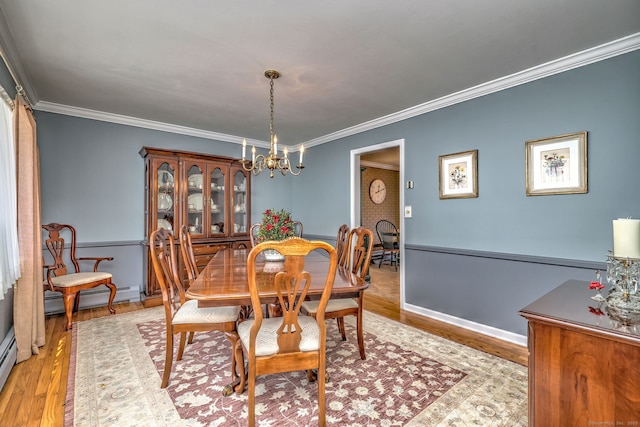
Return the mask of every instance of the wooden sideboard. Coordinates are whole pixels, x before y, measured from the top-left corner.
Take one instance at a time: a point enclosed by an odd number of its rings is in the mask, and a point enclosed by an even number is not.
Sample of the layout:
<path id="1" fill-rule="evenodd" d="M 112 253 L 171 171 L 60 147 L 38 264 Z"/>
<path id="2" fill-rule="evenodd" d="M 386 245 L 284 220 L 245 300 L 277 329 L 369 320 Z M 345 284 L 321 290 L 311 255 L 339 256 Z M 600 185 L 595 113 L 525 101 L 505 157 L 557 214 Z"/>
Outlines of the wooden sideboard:
<path id="1" fill-rule="evenodd" d="M 520 311 L 520 315 L 528 319 L 529 379 L 529 426 L 640 426 L 640 325 L 630 324 L 624 325 L 615 314 L 609 315 L 605 303 L 599 303 L 589 298 L 597 293 L 588 289 L 589 282 L 569 280 Z M 602 291 L 606 297 L 607 288 Z"/>

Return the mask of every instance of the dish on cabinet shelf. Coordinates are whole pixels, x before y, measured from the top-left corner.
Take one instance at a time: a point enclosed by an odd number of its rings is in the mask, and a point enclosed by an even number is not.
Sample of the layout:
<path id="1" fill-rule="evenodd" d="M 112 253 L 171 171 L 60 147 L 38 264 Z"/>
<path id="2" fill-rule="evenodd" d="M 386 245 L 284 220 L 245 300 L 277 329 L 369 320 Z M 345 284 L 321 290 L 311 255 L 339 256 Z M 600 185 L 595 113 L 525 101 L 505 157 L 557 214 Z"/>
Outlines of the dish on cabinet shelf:
<path id="1" fill-rule="evenodd" d="M 218 185 L 215 183 L 211 183 L 211 190 L 221 191 L 224 190 L 224 186 L 220 185 Z"/>
<path id="2" fill-rule="evenodd" d="M 197 188 L 201 189 L 202 187 L 202 174 L 194 174 L 188 177 L 188 184 L 189 188 Z"/>
<path id="3" fill-rule="evenodd" d="M 172 187 L 174 183 L 174 178 L 172 174 L 168 171 L 166 170 L 158 170 L 158 186 L 161 188 Z"/>
<path id="4" fill-rule="evenodd" d="M 193 210 L 199 212 L 203 211 L 203 200 L 202 193 L 196 193 L 188 196 L 188 204 L 189 206 L 193 205 Z"/>
<path id="5" fill-rule="evenodd" d="M 172 227 L 170 222 L 164 219 L 158 219 L 158 228 L 164 228 L 170 231 L 172 230 Z"/>
<path id="6" fill-rule="evenodd" d="M 158 199 L 157 203 L 159 212 L 160 211 L 168 211 L 172 208 L 173 204 L 173 203 L 172 199 L 170 195 L 166 193 L 159 193 L 158 195 Z"/>

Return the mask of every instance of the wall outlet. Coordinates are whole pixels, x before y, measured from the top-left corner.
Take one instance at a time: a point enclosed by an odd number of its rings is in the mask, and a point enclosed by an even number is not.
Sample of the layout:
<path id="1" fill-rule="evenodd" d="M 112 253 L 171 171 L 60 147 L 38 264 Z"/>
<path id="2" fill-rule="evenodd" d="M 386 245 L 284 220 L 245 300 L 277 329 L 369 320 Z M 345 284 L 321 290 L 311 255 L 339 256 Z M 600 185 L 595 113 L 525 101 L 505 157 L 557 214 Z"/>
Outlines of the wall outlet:
<path id="1" fill-rule="evenodd" d="M 408 205 L 404 207 L 404 217 L 407 218 L 411 218 L 412 216 L 412 207 L 409 205 Z"/>

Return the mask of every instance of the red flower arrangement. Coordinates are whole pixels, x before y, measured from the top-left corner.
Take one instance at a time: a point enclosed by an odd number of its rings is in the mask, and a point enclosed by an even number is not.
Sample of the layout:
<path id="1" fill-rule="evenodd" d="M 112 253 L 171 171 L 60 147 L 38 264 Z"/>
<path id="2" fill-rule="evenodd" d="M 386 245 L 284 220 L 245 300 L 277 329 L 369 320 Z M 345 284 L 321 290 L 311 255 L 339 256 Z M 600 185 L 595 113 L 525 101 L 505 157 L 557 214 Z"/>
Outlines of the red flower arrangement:
<path id="1" fill-rule="evenodd" d="M 600 283 L 596 281 L 592 282 L 591 282 L 589 286 L 589 289 L 594 289 L 599 291 L 600 290 L 604 288 L 605 286 Z"/>
<path id="2" fill-rule="evenodd" d="M 279 211 L 268 209 L 263 212 L 261 224 L 257 234 L 257 242 L 259 243 L 272 240 L 279 241 L 295 235 L 293 223 L 290 213 L 283 209 Z"/>

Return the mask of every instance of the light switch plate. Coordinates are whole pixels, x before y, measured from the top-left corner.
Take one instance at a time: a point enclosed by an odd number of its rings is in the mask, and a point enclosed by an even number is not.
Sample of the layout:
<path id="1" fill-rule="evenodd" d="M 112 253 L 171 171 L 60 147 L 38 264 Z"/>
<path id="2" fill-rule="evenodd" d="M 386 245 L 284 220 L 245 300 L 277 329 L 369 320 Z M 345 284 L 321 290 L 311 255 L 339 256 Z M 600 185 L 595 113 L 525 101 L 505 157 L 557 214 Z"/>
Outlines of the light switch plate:
<path id="1" fill-rule="evenodd" d="M 404 217 L 407 218 L 411 218 L 412 216 L 412 209 L 411 205 L 406 205 L 404 209 Z"/>

